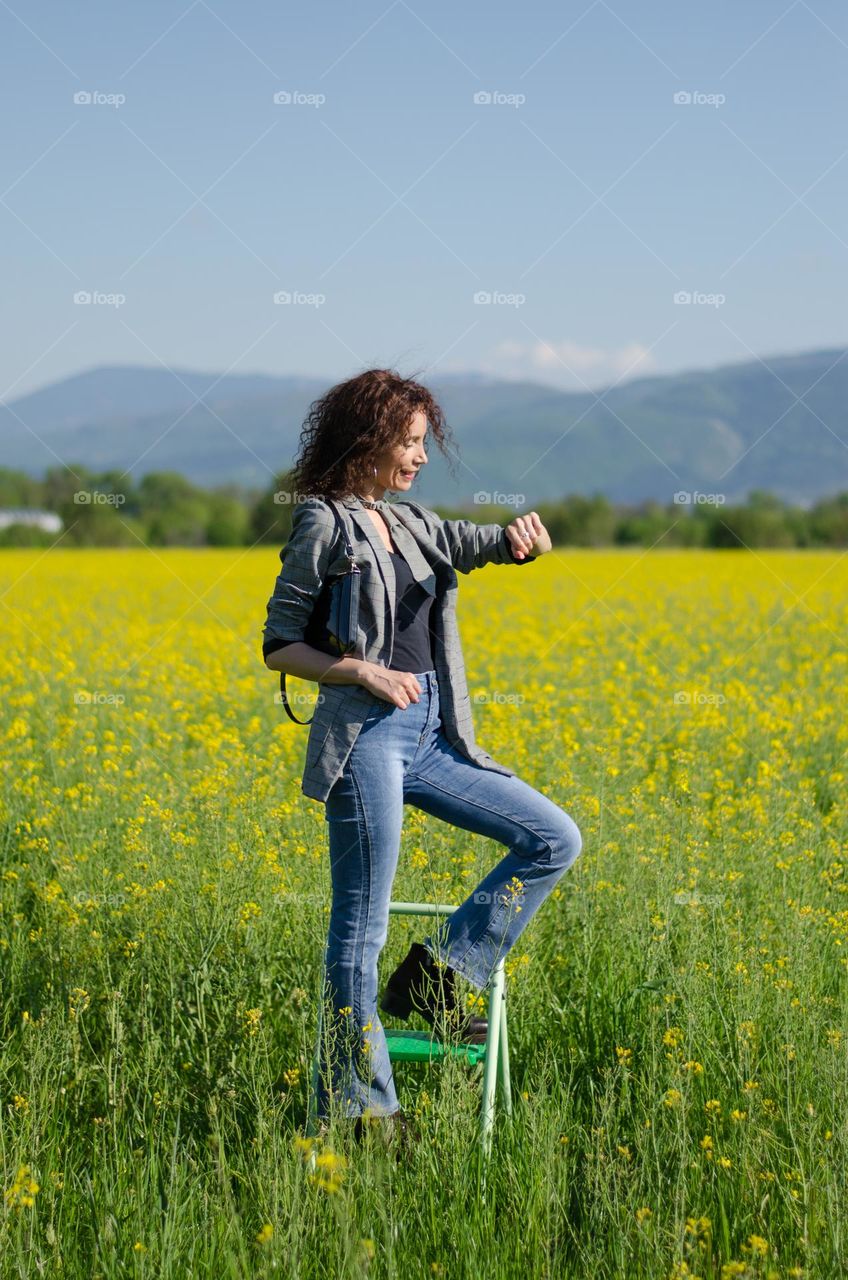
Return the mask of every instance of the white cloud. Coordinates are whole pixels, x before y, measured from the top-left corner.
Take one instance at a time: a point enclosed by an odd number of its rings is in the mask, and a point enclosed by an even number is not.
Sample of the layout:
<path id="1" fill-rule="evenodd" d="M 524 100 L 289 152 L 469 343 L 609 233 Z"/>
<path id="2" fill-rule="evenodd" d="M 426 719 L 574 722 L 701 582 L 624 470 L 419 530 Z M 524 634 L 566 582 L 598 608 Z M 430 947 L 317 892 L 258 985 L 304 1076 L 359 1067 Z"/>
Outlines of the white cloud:
<path id="1" fill-rule="evenodd" d="M 474 366 L 481 371 L 509 379 L 523 379 L 543 381 L 567 390 L 598 389 L 616 381 L 645 375 L 656 370 L 656 365 L 648 348 L 635 341 L 617 349 L 585 346 L 570 340 L 523 343 L 510 338 L 498 344 L 488 356 Z"/>

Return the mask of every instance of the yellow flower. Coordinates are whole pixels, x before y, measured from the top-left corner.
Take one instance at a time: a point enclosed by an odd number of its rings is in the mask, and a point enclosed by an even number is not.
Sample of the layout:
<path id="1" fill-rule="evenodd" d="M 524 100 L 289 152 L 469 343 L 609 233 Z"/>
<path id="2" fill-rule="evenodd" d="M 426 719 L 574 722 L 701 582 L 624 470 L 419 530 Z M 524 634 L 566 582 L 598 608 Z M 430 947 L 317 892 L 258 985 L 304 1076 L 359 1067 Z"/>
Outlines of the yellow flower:
<path id="1" fill-rule="evenodd" d="M 262 1012 L 261 1008 L 254 1008 L 244 1011 L 242 1015 L 244 1022 L 244 1029 L 249 1036 L 253 1036 L 257 1034 L 262 1016 Z"/>
<path id="2" fill-rule="evenodd" d="M 40 1189 L 40 1185 L 30 1177 L 30 1165 L 21 1165 L 18 1169 L 13 1185 L 5 1191 L 5 1199 L 8 1206 L 15 1209 L 32 1206 L 36 1195 Z"/>
<path id="3" fill-rule="evenodd" d="M 347 1162 L 344 1156 L 331 1150 L 324 1150 L 316 1156 L 316 1163 L 318 1167 L 332 1172 L 343 1169 Z"/>
<path id="4" fill-rule="evenodd" d="M 272 1224 L 268 1223 L 265 1223 L 256 1235 L 256 1242 L 262 1245 L 267 1244 L 272 1239 L 274 1231 Z"/>

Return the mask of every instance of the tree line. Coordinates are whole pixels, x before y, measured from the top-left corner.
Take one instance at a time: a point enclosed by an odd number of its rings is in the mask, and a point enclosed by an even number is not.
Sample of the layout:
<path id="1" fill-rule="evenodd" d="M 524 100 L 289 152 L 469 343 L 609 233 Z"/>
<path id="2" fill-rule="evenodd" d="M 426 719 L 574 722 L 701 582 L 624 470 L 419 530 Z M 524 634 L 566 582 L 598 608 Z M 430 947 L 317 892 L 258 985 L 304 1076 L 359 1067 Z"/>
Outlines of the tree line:
<path id="1" fill-rule="evenodd" d="M 0 546 L 49 546 L 58 541 L 64 546 L 196 546 L 241 547 L 262 544 L 284 545 L 290 531 L 292 508 L 289 476 L 284 471 L 263 491 L 230 485 L 207 489 L 195 484 L 176 471 L 153 472 L 136 481 L 118 472 L 56 466 L 48 469 L 41 480 L 0 466 L 0 515 L 24 509 L 54 512 L 63 523 L 59 534 L 18 521 L 0 529 Z M 677 493 L 666 502 L 616 503 L 601 495 L 567 494 L 557 501 L 528 502 L 518 509 L 493 503 L 456 509 L 428 502 L 442 517 L 505 524 L 521 511 L 537 510 L 555 545 L 595 547 L 620 545 L 717 548 L 764 547 L 848 547 L 848 491 L 822 498 L 807 507 L 796 506 L 767 491 L 754 489 L 743 502 L 728 503 L 721 494 Z"/>

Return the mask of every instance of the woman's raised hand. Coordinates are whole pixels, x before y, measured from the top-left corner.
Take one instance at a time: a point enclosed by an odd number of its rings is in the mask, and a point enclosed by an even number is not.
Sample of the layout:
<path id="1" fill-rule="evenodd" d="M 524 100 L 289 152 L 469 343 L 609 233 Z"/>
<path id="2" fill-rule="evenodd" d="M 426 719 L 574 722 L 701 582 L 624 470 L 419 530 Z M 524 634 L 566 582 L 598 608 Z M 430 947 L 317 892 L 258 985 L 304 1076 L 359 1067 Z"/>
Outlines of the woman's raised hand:
<path id="1" fill-rule="evenodd" d="M 510 540 L 516 559 L 522 560 L 529 554 L 542 554 L 552 549 L 551 539 L 537 512 L 533 511 L 517 517 L 506 526 L 506 533 Z"/>

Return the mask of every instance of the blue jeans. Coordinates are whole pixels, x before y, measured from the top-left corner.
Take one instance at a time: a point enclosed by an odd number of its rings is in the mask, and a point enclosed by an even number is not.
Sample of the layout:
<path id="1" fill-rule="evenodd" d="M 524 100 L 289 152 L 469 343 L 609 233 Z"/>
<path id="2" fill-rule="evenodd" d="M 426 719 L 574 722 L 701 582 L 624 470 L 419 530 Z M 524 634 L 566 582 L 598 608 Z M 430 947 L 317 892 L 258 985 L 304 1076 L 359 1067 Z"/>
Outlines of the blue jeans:
<path id="1" fill-rule="evenodd" d="M 447 741 L 441 724 L 436 671 L 415 673 L 423 693 L 405 709 L 383 700 L 366 717 L 343 770 L 326 799 L 333 900 L 325 956 L 326 987 L 317 1094 L 317 1115 L 391 1114 L 399 1109 L 384 1032 L 377 1010 L 378 959 L 387 939 L 391 892 L 399 855 L 404 804 L 409 804 L 459 827 L 499 841 L 510 850 L 436 933 L 421 940 L 428 951 L 481 991 L 488 985 L 494 964 L 506 954 L 581 850 L 582 838 L 574 820 L 551 800 L 515 776 L 499 774 L 473 763 Z"/>

